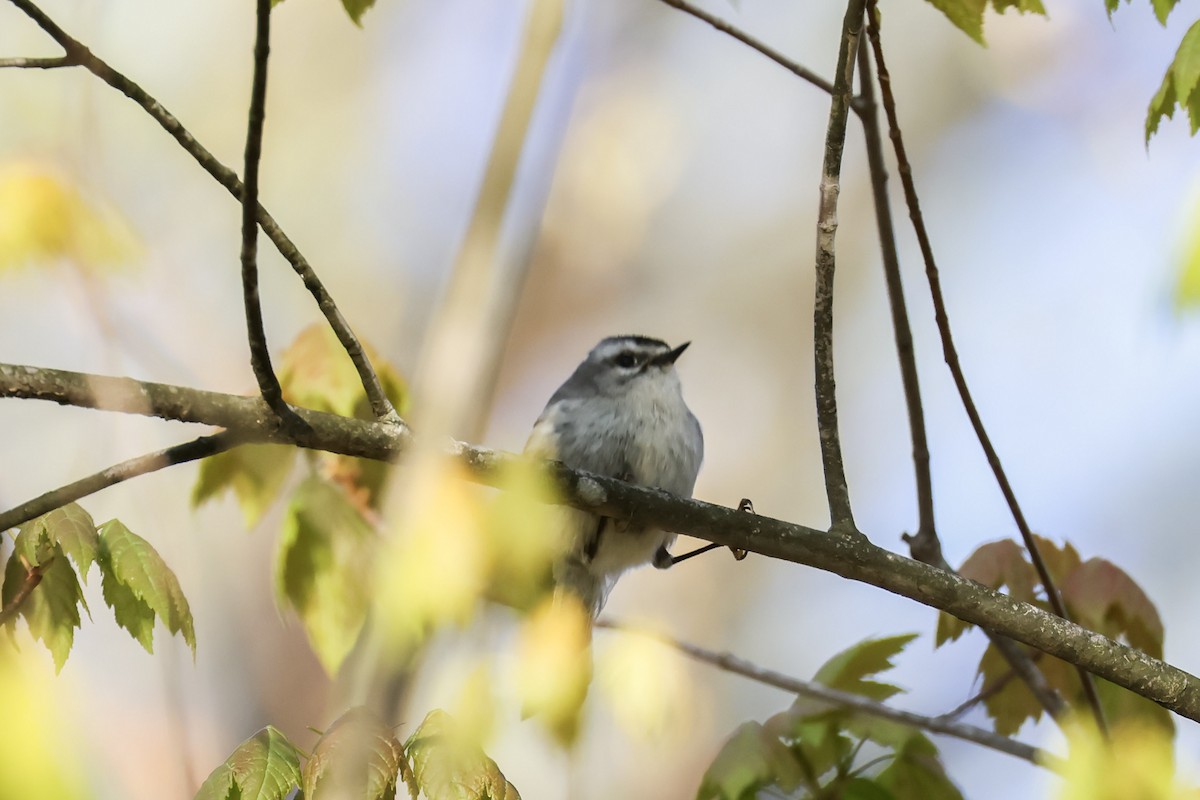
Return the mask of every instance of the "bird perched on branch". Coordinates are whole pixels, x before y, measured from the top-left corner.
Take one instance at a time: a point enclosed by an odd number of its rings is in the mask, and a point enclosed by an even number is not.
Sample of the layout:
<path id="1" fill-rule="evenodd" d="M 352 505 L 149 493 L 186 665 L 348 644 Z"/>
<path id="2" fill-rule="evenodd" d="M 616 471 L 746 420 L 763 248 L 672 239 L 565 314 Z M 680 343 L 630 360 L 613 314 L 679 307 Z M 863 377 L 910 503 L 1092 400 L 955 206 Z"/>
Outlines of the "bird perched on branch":
<path id="1" fill-rule="evenodd" d="M 535 424 L 524 450 L 527 455 L 560 461 L 570 467 L 690 497 L 703 459 L 703 437 L 700 425 L 684 401 L 675 363 L 690 343 L 673 348 L 661 340 L 642 336 L 611 336 L 598 343 L 550 399 Z M 675 562 L 667 548 L 674 542 L 675 535 L 582 511 L 563 509 L 567 546 L 566 554 L 555 567 L 555 583 L 576 595 L 594 616 L 599 613 L 614 582 L 626 569 L 650 562 L 663 569 Z"/>

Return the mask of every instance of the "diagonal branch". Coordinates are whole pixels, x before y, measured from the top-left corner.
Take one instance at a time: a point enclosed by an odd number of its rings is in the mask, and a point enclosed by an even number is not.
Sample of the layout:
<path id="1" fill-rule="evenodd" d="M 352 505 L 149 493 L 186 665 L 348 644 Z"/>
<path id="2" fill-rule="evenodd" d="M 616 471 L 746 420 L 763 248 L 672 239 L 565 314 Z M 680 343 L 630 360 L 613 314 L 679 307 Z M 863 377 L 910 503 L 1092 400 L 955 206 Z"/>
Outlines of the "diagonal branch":
<path id="1" fill-rule="evenodd" d="M 136 83 L 94 54 L 80 42 L 69 35 L 31 0 L 8 0 L 28 16 L 66 51 L 64 66 L 77 64 L 132 100 L 154 119 L 197 163 L 238 200 L 242 200 L 244 187 L 235 172 L 226 166 L 194 138 L 178 119 Z M 380 381 L 364 352 L 363 347 L 313 268 L 267 210 L 259 203 L 256 208 L 258 224 L 301 279 L 354 364 L 376 418 L 398 424 L 400 419 L 387 397 Z"/>
<path id="2" fill-rule="evenodd" d="M 826 138 L 818 217 L 814 314 L 814 358 L 816 410 L 826 489 L 832 528 L 855 530 L 839 435 L 833 356 L 833 310 L 837 205 L 840 188 L 840 175 L 854 67 L 853 55 L 858 47 L 865 0 L 850 0 L 845 14 Z"/>
<path id="3" fill-rule="evenodd" d="M 0 68 L 31 69 L 52 69 L 77 66 L 79 65 L 67 56 L 59 57 L 22 57 L 0 58 Z"/>
<path id="4" fill-rule="evenodd" d="M 664 3 L 705 22 L 717 30 L 728 35 L 785 68 L 797 76 L 829 94 L 835 94 L 835 86 L 822 77 L 741 30 L 684 0 L 660 0 Z"/>
<path id="5" fill-rule="evenodd" d="M 850 710 L 903 725 L 972 742 L 1046 767 L 1057 759 L 1051 754 L 1040 749 L 975 726 L 958 722 L 946 716 L 932 717 L 902 710 L 860 695 L 835 689 L 813 681 L 805 681 L 764 668 L 727 652 L 715 652 L 664 634 L 634 628 L 609 620 L 601 620 L 596 623 L 597 627 L 648 637 L 676 650 L 693 659 L 785 691 L 827 703 L 833 708 Z"/>
<path id="6" fill-rule="evenodd" d="M 642 487 L 552 464 L 549 471 L 564 504 L 599 515 L 630 520 L 630 524 L 662 529 L 820 569 L 906 597 L 1079 666 L 1190 719 L 1200 721 L 1200 678 L 1144 653 L 975 582 L 872 545 L 862 536 L 831 536 L 824 531 Z M 21 397 L 227 427 L 232 434 L 262 441 L 289 441 L 260 398 L 225 395 L 182 387 L 0 363 L 0 397 Z M 390 462 L 412 448 L 413 436 L 405 427 L 297 409 L 309 428 L 296 441 L 299 446 Z M 479 483 L 497 487 L 515 457 L 463 443 L 454 443 L 449 450 Z"/>
<path id="7" fill-rule="evenodd" d="M 883 104 L 888 121 L 906 201 L 922 255 L 945 360 L 971 423 L 1024 542 L 1054 612 L 1064 619 L 1071 619 L 1060 593 L 1043 558 L 994 447 L 986 431 L 965 379 L 953 340 L 937 267 L 919 203 L 911 168 L 904 145 L 888 71 L 883 56 L 880 34 L 880 23 L 874 0 L 871 0 L 871 11 L 868 15 L 868 34 L 876 62 Z M 1103 710 L 1092 677 L 1081 668 L 1079 674 L 1085 696 L 1100 729 L 1106 729 Z M 937 558 L 942 557 L 935 533 L 918 530 L 916 537 L 909 537 L 914 552 L 936 548 Z"/>

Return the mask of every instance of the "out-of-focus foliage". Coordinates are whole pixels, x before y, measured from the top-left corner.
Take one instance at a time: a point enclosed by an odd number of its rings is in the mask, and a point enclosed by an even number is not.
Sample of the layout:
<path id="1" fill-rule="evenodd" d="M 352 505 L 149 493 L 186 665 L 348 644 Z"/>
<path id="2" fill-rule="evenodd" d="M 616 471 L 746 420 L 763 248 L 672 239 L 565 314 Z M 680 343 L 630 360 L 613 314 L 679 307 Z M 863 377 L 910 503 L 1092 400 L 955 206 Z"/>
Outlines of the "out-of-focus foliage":
<path id="1" fill-rule="evenodd" d="M 1043 537 L 1034 537 L 1072 618 L 1086 627 L 1140 649 L 1157 658 L 1162 658 L 1164 630 L 1155 606 L 1129 575 L 1105 559 L 1095 558 L 1084 561 L 1068 542 L 1060 547 Z M 1035 570 L 1022 546 L 1011 540 L 1002 540 L 981 545 L 963 564 L 959 574 L 995 589 L 1006 588 L 1012 597 L 1049 610 Z M 1010 668 L 1003 656 L 990 643 L 981 659 L 978 670 L 985 690 L 1003 682 L 1003 687 L 989 695 L 984 704 L 999 734 L 1013 735 L 1027 719 L 1039 720 L 1044 710 L 1023 681 L 1012 679 Z M 1114 721 L 1136 718 L 1173 732 L 1172 716 L 1165 709 L 1101 678 L 1095 682 L 1108 718 Z M 1035 662 L 1050 683 L 1071 702 L 1083 702 L 1082 688 L 1074 667 L 1049 655 L 1038 654 Z M 973 626 L 944 613 L 939 615 L 936 640 L 938 646 L 959 637 Z"/>
<path id="2" fill-rule="evenodd" d="M 890 800 L 961 800 L 961 794 L 944 772 L 936 746 L 919 731 L 897 723 L 845 709 L 831 708 L 827 703 L 801 696 L 787 709 L 762 724 L 750 721 L 738 728 L 705 773 L 698 794 L 699 800 L 748 800 L 768 786 L 789 794 L 803 788 L 799 797 L 831 797 Z M 813 680 L 827 686 L 881 701 L 902 691 L 897 687 L 870 678 L 893 667 L 893 659 L 916 635 L 910 634 L 865 641 L 836 655 L 824 664 Z M 869 742 L 885 751 L 865 766 L 854 765 L 864 743 Z"/>
<path id="3" fill-rule="evenodd" d="M 292 606 L 300 617 L 314 651 L 329 674 L 335 674 L 354 644 L 365 621 L 369 600 L 370 573 L 378 542 L 377 534 L 339 488 L 316 476 L 310 476 L 294 491 L 284 520 L 276 563 L 276 587 L 281 602 Z"/>
<path id="4" fill-rule="evenodd" d="M 151 545 L 114 519 L 97 528 L 87 512 L 73 502 L 20 526 L 5 568 L 0 600 L 7 609 L 36 569 L 42 576 L 17 609 L 32 634 L 49 649 L 59 670 L 63 667 L 74 640 L 74 630 L 81 625 L 80 607 L 87 611 L 79 578 L 85 579 L 93 562 L 101 570 L 103 598 L 113 610 L 117 623 L 152 653 L 154 622 L 160 619 L 172 633 L 180 634 L 194 652 L 196 646 L 191 612 L 177 579 Z M 9 621 L 10 629 L 15 623 L 15 617 Z"/>
<path id="5" fill-rule="evenodd" d="M 520 796 L 517 790 L 505 777 L 495 762 L 485 754 L 481 747 L 445 711 L 431 711 L 405 743 L 405 748 L 413 769 L 415 784 L 429 800 L 519 800 Z"/>
<path id="6" fill-rule="evenodd" d="M 198 478 L 193 488 L 191 500 L 194 508 L 228 490 L 232 490 L 241 510 L 247 527 L 253 527 L 278 496 L 292 468 L 296 453 L 295 447 L 281 445 L 245 445 L 201 460 Z"/>
<path id="7" fill-rule="evenodd" d="M 359 707 L 349 710 L 333 723 L 317 742 L 302 771 L 304 796 L 306 800 L 341 800 L 346 797 L 355 800 L 393 800 L 400 779 L 412 788 L 412 773 L 402 745 L 393 735 L 391 730 L 366 709 Z"/>
<path id="8" fill-rule="evenodd" d="M 1191 210 L 1188 217 L 1173 297 L 1174 304 L 1177 310 L 1194 310 L 1200 307 L 1200 201 L 1197 201 Z"/>
<path id="9" fill-rule="evenodd" d="M 103 273 L 129 266 L 140 253 L 139 243 L 131 228 L 116 211 L 88 197 L 64 177 L 46 166 L 30 162 L 13 162 L 0 167 L 0 272 L 28 265 L 67 262 L 87 273 Z"/>
<path id="10" fill-rule="evenodd" d="M 1089 719 L 1074 720 L 1065 727 L 1069 745 L 1068 758 L 1058 768 L 1065 780 L 1058 794 L 1059 800 L 1127 800 L 1132 797 L 1141 800 L 1200 800 L 1200 787 L 1182 782 L 1176 772 L 1171 734 L 1161 727 L 1141 720 L 1129 720 L 1113 725 L 1107 737 L 1099 732 Z"/>
<path id="11" fill-rule="evenodd" d="M 69 731 L 59 721 L 59 710 L 63 702 L 63 690 L 43 666 L 27 652 L 20 652 L 10 647 L 0 648 L 0 707 L 3 711 L 3 722 L 0 726 L 0 752 L 4 766 L 0 771 L 0 799 L 37 798 L 41 800 L 83 800 L 94 796 L 87 788 L 80 774 L 81 756 L 74 746 Z"/>
<path id="12" fill-rule="evenodd" d="M 1196 21 L 1186 32 L 1172 62 L 1167 69 L 1160 87 L 1150 102 L 1146 120 L 1146 138 L 1147 142 L 1157 130 L 1163 116 L 1171 118 L 1177 106 L 1186 110 L 1193 136 L 1200 128 L 1200 21 Z"/>
<path id="13" fill-rule="evenodd" d="M 346 12 L 355 25 L 361 26 L 361 19 L 363 14 L 374 5 L 375 0 L 342 0 L 343 7 Z M 272 0 L 272 7 L 279 5 L 284 0 Z"/>
<path id="14" fill-rule="evenodd" d="M 1022 13 L 1033 13 L 1045 15 L 1045 8 L 1040 0 L 928 0 L 934 7 L 943 12 L 952 23 L 980 44 L 984 44 L 983 25 L 983 16 L 989 6 L 999 13 L 1003 13 L 1011 7 Z"/>
<path id="15" fill-rule="evenodd" d="M 212 771 L 195 796 L 194 800 L 284 800 L 300 783 L 300 753 L 284 734 L 272 726 L 267 726 L 238 746 L 225 762 Z"/>
<path id="16" fill-rule="evenodd" d="M 591 646 L 591 617 L 580 601 L 568 593 L 559 593 L 546 599 L 529 617 L 523 626 L 519 651 L 518 679 L 524 714 L 535 716 L 561 743 L 568 744 L 574 741 L 578 731 L 581 710 L 587 695 L 592 673 Z"/>
<path id="17" fill-rule="evenodd" d="M 691 734 L 696 700 L 695 691 L 678 653 L 647 636 L 626 635 L 619 637 L 598 653 L 596 666 L 597 684 L 604 692 L 606 703 L 619 723 L 631 734 L 660 743 L 672 734 L 687 736 Z"/>

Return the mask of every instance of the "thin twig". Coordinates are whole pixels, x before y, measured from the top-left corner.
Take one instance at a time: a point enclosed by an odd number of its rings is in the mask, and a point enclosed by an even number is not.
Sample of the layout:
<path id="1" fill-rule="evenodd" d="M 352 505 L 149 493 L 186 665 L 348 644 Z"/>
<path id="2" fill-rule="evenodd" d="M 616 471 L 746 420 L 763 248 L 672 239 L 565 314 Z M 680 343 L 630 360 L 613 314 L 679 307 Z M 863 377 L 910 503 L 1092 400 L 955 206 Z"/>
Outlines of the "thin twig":
<path id="1" fill-rule="evenodd" d="M 819 683 L 802 680 L 767 669 L 728 653 L 711 651 L 664 634 L 633 628 L 610 620 L 598 620 L 595 626 L 652 638 L 696 660 L 785 691 L 827 703 L 834 708 L 845 709 L 912 727 L 968 741 L 1044 766 L 1057 759 L 1050 753 L 981 728 L 940 717 L 932 717 L 901 710 L 860 695 L 831 688 Z"/>
<path id="2" fill-rule="evenodd" d="M 787 69 L 797 76 L 829 94 L 834 94 L 836 90 L 834 85 L 811 70 L 788 58 L 774 49 L 721 19 L 683 0 L 660 0 L 666 4 L 705 22 L 717 30 L 728 35 Z"/>
<path id="3" fill-rule="evenodd" d="M 0 611 L 0 626 L 7 624 L 14 618 L 33 591 L 41 582 L 45 572 L 52 564 L 55 556 L 51 556 L 42 563 L 28 567 L 23 582 L 11 599 Z"/>
<path id="4" fill-rule="evenodd" d="M 818 216 L 814 316 L 814 359 L 816 411 L 826 488 L 832 529 L 855 530 L 838 429 L 836 391 L 833 356 L 833 308 L 838 195 L 840 191 L 840 175 L 854 70 L 854 58 L 862 26 L 864 0 L 849 0 L 843 24 L 834 88 L 826 137 Z"/>
<path id="5" fill-rule="evenodd" d="M 1019 676 L 1015 670 L 1009 669 L 1002 674 L 998 679 L 991 684 L 983 687 L 978 692 L 949 711 L 938 716 L 952 720 L 960 717 L 981 703 L 986 701 L 1000 692 Z M 1036 662 L 1044 655 L 1040 652 L 1034 652 L 1030 657 L 1031 661 Z"/>
<path id="6" fill-rule="evenodd" d="M 876 61 L 881 93 L 907 204 L 924 262 L 944 357 L 973 428 L 1021 535 L 1054 612 L 1064 619 L 1071 620 L 1065 604 L 1043 558 L 994 447 L 986 431 L 965 379 L 953 340 L 937 268 L 929 236 L 921 213 L 910 163 L 904 146 L 889 75 L 883 56 L 880 34 L 880 23 L 874 0 L 871 0 L 871 11 L 868 15 L 868 33 Z M 1078 671 L 1087 701 L 1101 731 L 1107 730 L 1103 709 L 1093 680 L 1081 667 Z M 918 546 L 927 542 L 935 537 L 922 537 L 918 530 Z"/>
<path id="7" fill-rule="evenodd" d="M 84 478 L 62 486 L 0 513 L 0 531 L 7 530 L 77 500 L 134 477 L 175 465 L 207 457 L 231 449 L 247 440 L 226 431 L 213 435 L 205 436 L 121 462 Z"/>
<path id="8" fill-rule="evenodd" d="M 912 454 L 915 476 L 918 511 L 918 535 L 936 535 L 929 449 L 911 328 L 902 283 L 892 215 L 887 188 L 888 177 L 874 92 L 868 44 L 863 40 L 858 48 L 861 116 L 864 131 L 882 259 L 912 443 Z"/>
<path id="9" fill-rule="evenodd" d="M 257 257 L 257 243 L 258 227 L 256 217 L 258 201 L 258 180 L 262 149 L 269 56 L 271 0 L 256 0 L 256 25 L 251 96 L 244 153 L 244 189 L 242 199 L 241 248 L 240 256 L 244 303 L 251 365 L 263 399 L 287 426 L 298 420 L 282 397 L 282 389 L 273 368 L 265 333 L 259 288 Z"/>
<path id="10" fill-rule="evenodd" d="M 34 57 L 30 58 L 22 57 L 0 58 L 0 69 L 6 68 L 25 69 L 52 69 L 77 66 L 79 65 L 66 56 L 43 58 Z"/>
<path id="11" fill-rule="evenodd" d="M 561 503 L 597 515 L 629 520 L 632 526 L 662 529 L 826 571 L 903 596 L 1072 663 L 1190 719 L 1200 721 L 1200 678 L 1154 657 L 978 583 L 875 546 L 862 536 L 832 536 L 823 531 L 570 469 L 551 461 L 546 466 Z M 0 363 L 0 396 L 34 399 L 219 426 L 254 442 L 292 441 L 282 434 L 260 397 L 245 397 L 133 380 Z M 414 436 L 405 427 L 298 409 L 310 429 L 297 446 L 389 462 L 413 450 Z M 444 453 L 458 460 L 475 482 L 500 487 L 517 457 L 458 441 Z"/>
<path id="12" fill-rule="evenodd" d="M 28 16 L 65 50 L 67 62 L 81 66 L 137 104 L 183 147 L 205 171 L 241 202 L 244 187 L 235 172 L 226 166 L 194 138 L 178 119 L 136 83 L 112 67 L 67 33 L 30 0 L 8 0 Z M 376 418 L 397 425 L 401 419 L 387 398 L 377 374 L 367 358 L 360 342 L 311 265 L 260 202 L 256 210 L 258 223 L 303 282 L 354 364 Z"/>

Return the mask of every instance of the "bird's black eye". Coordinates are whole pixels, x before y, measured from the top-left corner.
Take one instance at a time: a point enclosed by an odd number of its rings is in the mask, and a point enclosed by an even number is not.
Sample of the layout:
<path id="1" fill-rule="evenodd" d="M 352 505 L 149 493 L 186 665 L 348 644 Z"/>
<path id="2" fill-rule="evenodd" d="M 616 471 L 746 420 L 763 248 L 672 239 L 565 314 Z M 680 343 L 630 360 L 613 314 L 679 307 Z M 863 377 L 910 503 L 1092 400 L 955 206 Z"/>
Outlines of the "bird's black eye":
<path id="1" fill-rule="evenodd" d="M 633 353 L 629 352 L 623 352 L 618 355 L 615 360 L 616 365 L 622 368 L 627 369 L 635 367 L 637 364 L 637 359 Z"/>

